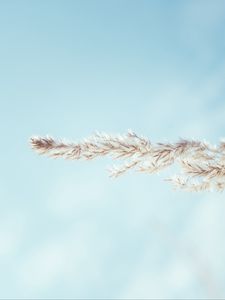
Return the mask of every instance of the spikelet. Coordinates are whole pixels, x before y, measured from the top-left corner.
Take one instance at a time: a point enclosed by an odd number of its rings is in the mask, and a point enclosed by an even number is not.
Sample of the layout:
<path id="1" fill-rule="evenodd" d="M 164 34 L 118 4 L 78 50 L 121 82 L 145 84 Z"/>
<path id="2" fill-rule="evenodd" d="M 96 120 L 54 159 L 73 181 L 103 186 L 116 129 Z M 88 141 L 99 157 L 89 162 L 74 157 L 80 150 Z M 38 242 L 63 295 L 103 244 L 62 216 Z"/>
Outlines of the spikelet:
<path id="1" fill-rule="evenodd" d="M 221 141 L 218 146 L 213 146 L 205 142 L 181 139 L 174 143 L 159 143 L 153 144 L 146 138 L 138 135 L 132 131 L 128 131 L 128 133 L 123 135 L 112 135 L 97 132 L 93 135 L 78 143 L 61 141 L 48 136 L 44 137 L 31 137 L 30 142 L 32 148 L 39 154 L 55 158 L 62 158 L 72 160 L 77 160 L 81 159 L 88 160 L 103 156 L 110 155 L 115 159 L 122 159 L 126 161 L 120 166 L 113 166 L 110 170 L 110 177 L 117 177 L 132 169 L 140 172 L 155 173 L 169 167 L 176 162 L 177 162 L 181 169 L 181 174 L 167 179 L 177 188 L 195 192 L 207 190 L 223 191 L 225 188 L 225 141 Z"/>

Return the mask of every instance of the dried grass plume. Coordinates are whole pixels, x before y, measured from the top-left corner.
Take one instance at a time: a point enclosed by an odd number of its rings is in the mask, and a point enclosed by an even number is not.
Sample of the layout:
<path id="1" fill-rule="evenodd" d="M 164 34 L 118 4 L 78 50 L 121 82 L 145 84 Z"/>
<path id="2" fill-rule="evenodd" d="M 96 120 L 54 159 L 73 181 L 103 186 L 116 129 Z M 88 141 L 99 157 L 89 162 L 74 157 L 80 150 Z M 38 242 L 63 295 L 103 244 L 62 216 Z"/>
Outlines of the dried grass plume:
<path id="1" fill-rule="evenodd" d="M 80 159 L 89 160 L 102 156 L 110 155 L 115 159 L 120 159 L 124 161 L 122 165 L 114 166 L 110 169 L 110 177 L 117 177 L 132 169 L 140 172 L 155 173 L 176 164 L 181 168 L 181 173 L 165 180 L 172 183 L 175 187 L 189 191 L 197 191 L 212 190 L 223 191 L 225 188 L 225 142 L 221 141 L 218 146 L 213 146 L 205 142 L 181 139 L 174 143 L 151 143 L 147 138 L 138 135 L 132 131 L 128 131 L 128 133 L 123 135 L 112 135 L 97 132 L 93 135 L 79 143 L 58 140 L 48 136 L 44 137 L 31 137 L 30 142 L 33 149 L 38 153 L 49 157 L 76 160 Z"/>

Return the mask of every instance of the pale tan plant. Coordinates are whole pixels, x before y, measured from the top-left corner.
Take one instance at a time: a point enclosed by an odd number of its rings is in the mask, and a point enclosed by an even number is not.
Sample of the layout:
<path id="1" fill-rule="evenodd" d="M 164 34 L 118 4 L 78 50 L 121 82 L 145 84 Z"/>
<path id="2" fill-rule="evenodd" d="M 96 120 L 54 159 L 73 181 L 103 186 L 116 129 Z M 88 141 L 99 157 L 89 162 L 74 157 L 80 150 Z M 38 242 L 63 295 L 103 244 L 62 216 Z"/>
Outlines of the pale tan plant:
<path id="1" fill-rule="evenodd" d="M 120 166 L 113 166 L 110 170 L 110 176 L 117 177 L 131 169 L 141 172 L 153 173 L 158 172 L 170 166 L 175 163 L 179 165 L 181 169 L 181 173 L 165 180 L 172 182 L 175 187 L 190 191 L 197 191 L 212 190 L 223 191 L 225 188 L 225 142 L 222 140 L 218 146 L 212 146 L 205 142 L 181 139 L 175 143 L 159 143 L 153 144 L 146 138 L 131 131 L 124 135 L 110 135 L 103 133 L 96 132 L 95 134 L 79 143 L 69 142 L 54 139 L 50 137 L 32 137 L 30 141 L 32 148 L 40 154 L 44 154 L 50 157 L 57 158 L 61 157 L 65 159 L 76 160 L 81 159 L 90 160 L 100 156 L 110 155 L 115 159 L 122 159 L 126 161 Z"/>

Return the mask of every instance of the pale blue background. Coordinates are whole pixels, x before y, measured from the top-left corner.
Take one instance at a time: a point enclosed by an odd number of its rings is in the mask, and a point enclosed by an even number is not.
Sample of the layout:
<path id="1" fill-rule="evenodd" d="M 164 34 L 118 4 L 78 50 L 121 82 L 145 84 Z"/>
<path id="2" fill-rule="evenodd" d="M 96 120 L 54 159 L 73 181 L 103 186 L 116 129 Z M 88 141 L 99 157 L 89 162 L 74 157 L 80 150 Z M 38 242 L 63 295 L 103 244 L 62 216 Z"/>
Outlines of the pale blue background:
<path id="1" fill-rule="evenodd" d="M 171 1 L 163 0 L 90 0 L 70 1 L 42 0 L 16 1 L 0 1 L 0 123 L 1 145 L 0 176 L 0 298 L 205 298 L 225 298 L 225 193 L 203 193 L 197 194 L 174 191 L 169 184 L 163 181 L 163 175 L 146 175 L 131 173 L 116 180 L 109 179 L 105 169 L 113 162 L 109 158 L 86 162 L 70 162 L 39 157 L 29 149 L 28 140 L 31 135 L 50 135 L 78 140 L 88 136 L 96 130 L 112 133 L 124 133 L 130 128 L 154 141 L 175 141 L 180 137 L 205 139 L 216 144 L 225 132 L 225 1 L 213 0 Z"/>

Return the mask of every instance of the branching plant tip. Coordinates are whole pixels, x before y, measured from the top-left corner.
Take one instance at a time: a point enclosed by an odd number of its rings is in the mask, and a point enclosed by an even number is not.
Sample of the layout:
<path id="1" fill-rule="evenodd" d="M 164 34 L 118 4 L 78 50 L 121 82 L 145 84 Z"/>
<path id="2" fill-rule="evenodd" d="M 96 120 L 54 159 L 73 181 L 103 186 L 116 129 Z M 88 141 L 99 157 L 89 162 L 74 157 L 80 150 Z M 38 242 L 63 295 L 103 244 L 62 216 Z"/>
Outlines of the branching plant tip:
<path id="1" fill-rule="evenodd" d="M 133 169 L 140 172 L 151 173 L 156 173 L 177 163 L 181 170 L 180 174 L 165 179 L 174 185 L 174 187 L 190 191 L 201 191 L 210 190 L 223 191 L 225 188 L 225 142 L 221 141 L 218 146 L 213 146 L 205 142 L 181 139 L 174 143 L 151 143 L 147 138 L 138 135 L 132 131 L 128 131 L 128 133 L 123 135 L 112 135 L 97 132 L 93 135 L 79 143 L 58 140 L 48 136 L 44 137 L 31 137 L 30 142 L 33 149 L 39 154 L 54 158 L 62 158 L 72 160 L 80 160 L 78 159 L 90 160 L 102 156 L 110 155 L 115 159 L 119 159 L 124 161 L 123 165 L 113 166 L 110 170 L 110 177 L 117 177 Z"/>

